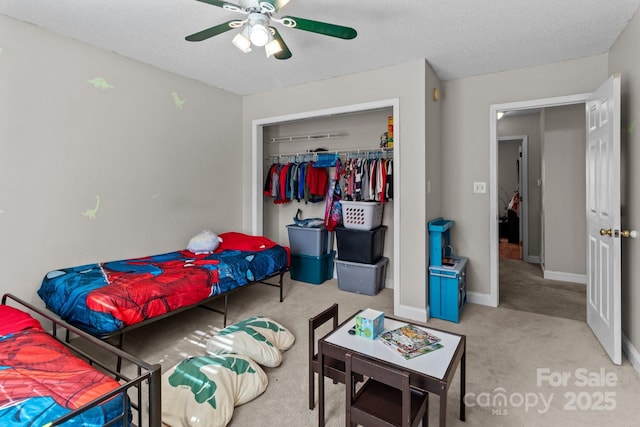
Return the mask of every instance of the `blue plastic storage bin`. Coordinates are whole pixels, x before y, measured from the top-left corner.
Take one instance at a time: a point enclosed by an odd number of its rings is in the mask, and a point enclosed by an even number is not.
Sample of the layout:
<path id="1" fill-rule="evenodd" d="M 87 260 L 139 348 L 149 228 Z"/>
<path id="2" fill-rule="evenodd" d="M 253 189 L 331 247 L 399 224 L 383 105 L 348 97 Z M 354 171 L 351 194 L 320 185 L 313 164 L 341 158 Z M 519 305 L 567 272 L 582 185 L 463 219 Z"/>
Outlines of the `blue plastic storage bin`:
<path id="1" fill-rule="evenodd" d="M 296 254 L 291 254 L 290 278 L 293 280 L 314 284 L 321 284 L 333 277 L 333 262 L 335 255 L 335 251 L 331 251 L 330 253 L 319 256 L 312 256 Z"/>

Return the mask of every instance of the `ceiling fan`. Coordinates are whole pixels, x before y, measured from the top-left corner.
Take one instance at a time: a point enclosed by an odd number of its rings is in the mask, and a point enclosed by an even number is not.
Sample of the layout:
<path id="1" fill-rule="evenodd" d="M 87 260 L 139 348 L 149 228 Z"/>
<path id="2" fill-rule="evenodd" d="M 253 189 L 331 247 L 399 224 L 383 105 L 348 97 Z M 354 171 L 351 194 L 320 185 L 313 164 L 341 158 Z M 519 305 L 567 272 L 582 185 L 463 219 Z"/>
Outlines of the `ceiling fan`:
<path id="1" fill-rule="evenodd" d="M 201 2 L 220 7 L 226 10 L 246 14 L 246 19 L 228 21 L 185 37 L 187 41 L 202 41 L 236 28 L 243 28 L 233 39 L 232 43 L 239 49 L 245 53 L 250 52 L 252 45 L 260 47 L 264 46 L 267 57 L 273 56 L 278 59 L 288 59 L 293 55 L 275 27 L 269 24 L 273 21 L 288 27 L 343 39 L 354 39 L 357 35 L 356 30 L 352 28 L 328 23 L 290 16 L 279 18 L 272 16 L 290 1 L 288 0 L 239 0 L 240 5 L 221 0 L 196 0 Z"/>

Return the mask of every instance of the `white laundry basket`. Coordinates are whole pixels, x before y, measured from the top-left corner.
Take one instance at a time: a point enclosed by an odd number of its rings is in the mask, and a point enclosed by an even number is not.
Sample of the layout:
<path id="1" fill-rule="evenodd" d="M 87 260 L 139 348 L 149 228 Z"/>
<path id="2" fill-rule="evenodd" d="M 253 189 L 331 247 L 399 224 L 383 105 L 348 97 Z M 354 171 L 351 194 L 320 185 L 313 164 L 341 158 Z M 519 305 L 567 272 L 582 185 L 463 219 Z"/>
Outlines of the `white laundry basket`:
<path id="1" fill-rule="evenodd" d="M 344 228 L 364 230 L 371 230 L 378 227 L 382 224 L 383 205 L 379 202 L 345 201 L 341 201 L 343 221 Z"/>

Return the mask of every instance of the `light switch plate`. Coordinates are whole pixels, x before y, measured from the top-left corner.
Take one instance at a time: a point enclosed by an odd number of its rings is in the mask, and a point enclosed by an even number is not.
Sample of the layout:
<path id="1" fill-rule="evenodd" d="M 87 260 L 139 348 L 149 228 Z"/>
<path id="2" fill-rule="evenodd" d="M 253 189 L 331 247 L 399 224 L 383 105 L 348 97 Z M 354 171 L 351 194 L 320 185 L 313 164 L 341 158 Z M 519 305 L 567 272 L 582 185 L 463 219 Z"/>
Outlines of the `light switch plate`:
<path id="1" fill-rule="evenodd" d="M 486 182 L 474 182 L 473 185 L 474 193 L 486 193 Z"/>

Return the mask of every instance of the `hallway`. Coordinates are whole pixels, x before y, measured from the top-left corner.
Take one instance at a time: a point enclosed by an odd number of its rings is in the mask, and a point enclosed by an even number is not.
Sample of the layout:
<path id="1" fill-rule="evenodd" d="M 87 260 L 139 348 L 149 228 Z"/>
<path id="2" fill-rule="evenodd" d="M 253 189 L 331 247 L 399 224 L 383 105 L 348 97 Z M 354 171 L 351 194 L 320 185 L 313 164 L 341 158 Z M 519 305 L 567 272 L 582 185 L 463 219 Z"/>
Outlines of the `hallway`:
<path id="1" fill-rule="evenodd" d="M 586 286 L 582 284 L 543 279 L 540 265 L 528 263 L 517 259 L 500 259 L 499 266 L 499 285 L 500 307 L 582 321 L 586 321 Z"/>

